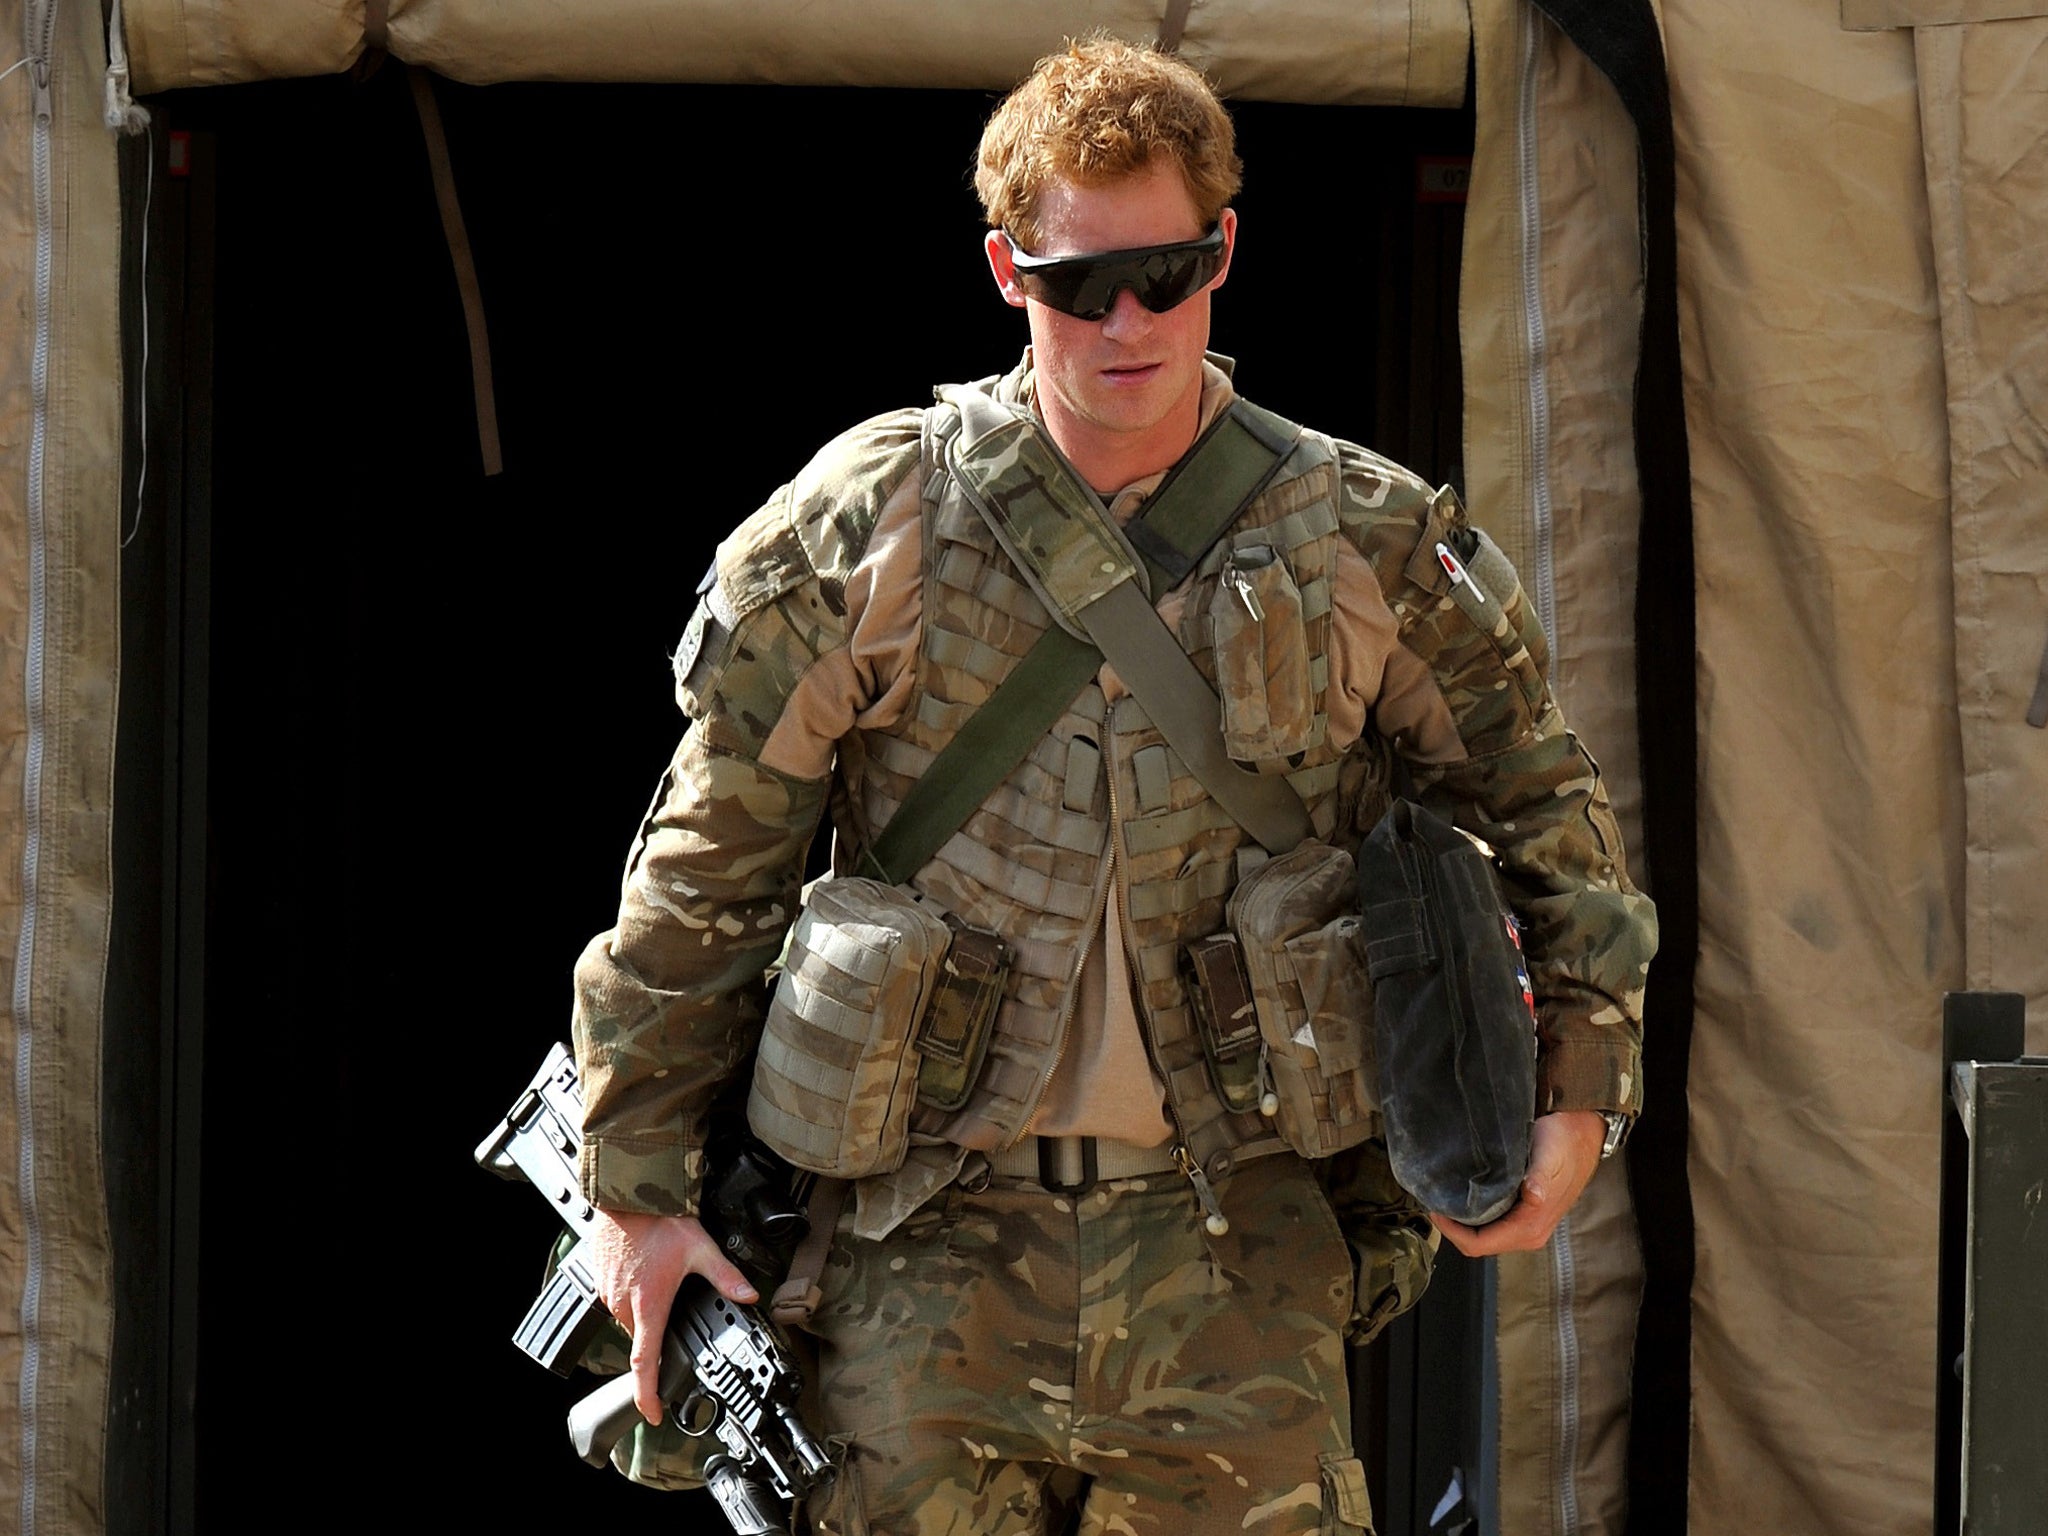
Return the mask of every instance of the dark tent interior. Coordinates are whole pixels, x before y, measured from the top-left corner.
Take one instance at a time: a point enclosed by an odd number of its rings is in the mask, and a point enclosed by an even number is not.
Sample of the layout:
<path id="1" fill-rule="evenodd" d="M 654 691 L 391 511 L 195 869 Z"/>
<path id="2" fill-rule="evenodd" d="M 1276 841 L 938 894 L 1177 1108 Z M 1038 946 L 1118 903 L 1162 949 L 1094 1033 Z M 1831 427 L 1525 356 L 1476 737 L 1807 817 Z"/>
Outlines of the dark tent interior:
<path id="1" fill-rule="evenodd" d="M 109 1531 L 187 1533 L 245 1511 L 281 1529 L 422 1529 L 625 1515 L 643 1528 L 722 1529 L 703 1496 L 656 1495 L 578 1466 L 560 1425 L 575 1388 L 550 1379 L 508 1343 L 537 1285 L 551 1224 L 528 1189 L 490 1179 L 470 1157 L 568 1021 L 570 963 L 612 914 L 621 859 L 679 728 L 667 662 L 716 541 L 832 434 L 873 413 L 927 400 L 933 383 L 1007 369 L 1025 334 L 987 279 L 966 166 L 990 98 L 978 93 L 744 87 L 436 86 L 488 323 L 504 473 L 482 475 L 465 326 L 410 90 L 391 64 L 369 75 L 168 95 L 149 140 L 129 143 L 129 351 L 131 420 L 117 829 L 117 929 L 109 983 L 106 1112 L 118 1311 Z M 1217 306 L 1215 342 L 1259 403 L 1458 482 L 1457 201 L 1421 172 L 1471 153 L 1467 113 L 1244 105 L 1235 109 L 1247 168 L 1238 261 Z M 1359 1361 L 1383 1531 L 1422 1530 L 1481 1409 L 1454 1368 L 1470 1286 L 1451 1273 L 1417 1324 Z"/>

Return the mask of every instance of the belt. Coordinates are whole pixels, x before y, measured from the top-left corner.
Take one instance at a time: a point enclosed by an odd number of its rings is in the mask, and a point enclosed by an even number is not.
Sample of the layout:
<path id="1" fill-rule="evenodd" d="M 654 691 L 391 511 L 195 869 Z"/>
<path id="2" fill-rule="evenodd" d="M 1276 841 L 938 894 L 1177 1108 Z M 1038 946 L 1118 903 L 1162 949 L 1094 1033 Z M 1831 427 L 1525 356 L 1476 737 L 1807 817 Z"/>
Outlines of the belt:
<path id="1" fill-rule="evenodd" d="M 1033 1180 L 1052 1193 L 1083 1194 L 1100 1180 L 1117 1180 L 1178 1171 L 1172 1143 L 1149 1147 L 1091 1137 L 1049 1137 L 1027 1136 L 1010 1149 L 987 1154 L 989 1171 L 993 1176 Z"/>

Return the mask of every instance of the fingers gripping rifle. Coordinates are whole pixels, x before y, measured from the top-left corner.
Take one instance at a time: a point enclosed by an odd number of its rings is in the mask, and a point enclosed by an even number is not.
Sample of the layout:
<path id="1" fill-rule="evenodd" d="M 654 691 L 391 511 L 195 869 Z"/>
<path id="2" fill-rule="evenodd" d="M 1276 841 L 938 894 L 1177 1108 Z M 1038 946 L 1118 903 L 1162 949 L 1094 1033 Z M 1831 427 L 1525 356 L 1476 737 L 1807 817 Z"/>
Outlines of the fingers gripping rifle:
<path id="1" fill-rule="evenodd" d="M 693 1274 L 676 1295 L 663 1345 L 658 1391 L 678 1427 L 694 1437 L 715 1436 L 720 1446 L 704 1464 L 705 1481 L 739 1536 L 772 1536 L 789 1528 L 775 1512 L 833 1474 L 828 1458 L 797 1412 L 801 1367 L 780 1334 L 751 1307 L 732 1302 Z M 503 1121 L 476 1149 L 477 1162 L 506 1178 L 526 1177 L 546 1198 L 577 1238 L 513 1336 L 520 1348 L 547 1368 L 566 1376 L 609 1317 L 598 1295 L 592 1253 L 593 1208 L 582 1197 L 578 1172 L 582 1102 L 574 1058 L 559 1042 Z M 699 1219 L 758 1286 L 773 1286 L 778 1259 L 803 1234 L 804 1217 L 779 1199 L 781 1180 L 765 1158 L 748 1148 L 721 1173 Z M 629 1374 L 613 1379 L 575 1405 L 568 1419 L 572 1443 L 585 1460 L 600 1467 L 639 1418 Z"/>

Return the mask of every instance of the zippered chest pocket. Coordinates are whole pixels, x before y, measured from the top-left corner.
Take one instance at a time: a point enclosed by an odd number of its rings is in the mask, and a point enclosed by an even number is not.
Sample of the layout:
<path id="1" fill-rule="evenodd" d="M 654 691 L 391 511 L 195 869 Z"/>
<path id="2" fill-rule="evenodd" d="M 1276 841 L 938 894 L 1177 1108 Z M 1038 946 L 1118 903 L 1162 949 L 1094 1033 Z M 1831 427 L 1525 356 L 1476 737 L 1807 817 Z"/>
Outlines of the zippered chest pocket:
<path id="1" fill-rule="evenodd" d="M 1209 618 L 1225 748 L 1230 758 L 1274 772 L 1286 771 L 1288 759 L 1319 743 L 1323 733 L 1302 594 L 1284 559 L 1268 544 L 1248 544 L 1231 551 L 1209 604 Z"/>

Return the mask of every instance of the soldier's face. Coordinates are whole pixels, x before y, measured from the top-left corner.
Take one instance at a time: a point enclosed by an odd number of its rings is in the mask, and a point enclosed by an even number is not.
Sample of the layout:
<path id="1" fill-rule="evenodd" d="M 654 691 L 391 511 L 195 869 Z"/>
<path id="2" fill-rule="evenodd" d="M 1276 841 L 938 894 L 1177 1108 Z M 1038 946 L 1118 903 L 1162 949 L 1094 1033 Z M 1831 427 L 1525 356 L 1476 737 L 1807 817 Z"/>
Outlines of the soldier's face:
<path id="1" fill-rule="evenodd" d="M 1210 333 L 1210 294 L 1227 276 L 1235 213 L 1225 209 L 1221 219 L 1226 246 L 1223 264 L 1207 285 L 1166 313 L 1152 313 L 1127 289 L 1120 291 L 1108 313 L 1093 321 L 1063 313 L 1024 295 L 999 235 L 989 237 L 990 260 L 1006 300 L 1028 311 L 1039 403 L 1054 439 L 1091 481 L 1098 465 L 1114 483 L 1096 485 L 1106 491 L 1172 464 L 1190 443 L 1199 418 L 1201 363 Z M 1179 169 L 1167 161 L 1156 161 L 1146 171 L 1117 182 L 1088 187 L 1057 180 L 1042 191 L 1038 211 L 1042 234 L 1036 256 L 1086 255 L 1194 240 L 1206 233 Z"/>

